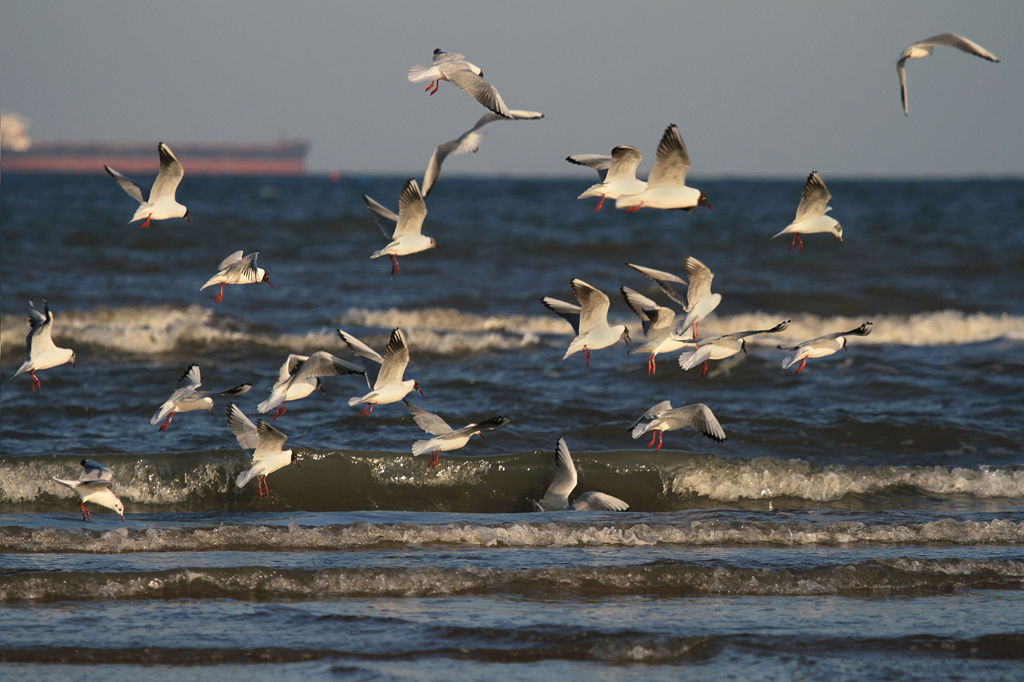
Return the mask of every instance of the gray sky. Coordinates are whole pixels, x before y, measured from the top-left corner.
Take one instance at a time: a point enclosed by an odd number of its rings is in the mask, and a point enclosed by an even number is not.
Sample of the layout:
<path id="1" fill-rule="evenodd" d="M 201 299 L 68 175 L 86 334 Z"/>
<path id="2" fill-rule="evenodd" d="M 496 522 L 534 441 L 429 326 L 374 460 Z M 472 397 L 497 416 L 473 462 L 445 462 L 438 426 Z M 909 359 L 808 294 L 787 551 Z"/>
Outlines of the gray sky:
<path id="1" fill-rule="evenodd" d="M 405 78 L 411 64 L 429 64 L 434 47 L 465 53 L 500 91 L 510 107 L 545 111 L 544 121 L 493 123 L 478 155 L 448 159 L 446 174 L 581 174 L 562 160 L 569 153 L 605 153 L 616 144 L 635 144 L 651 160 L 665 125 L 678 123 L 693 159 L 693 176 L 749 175 L 800 176 L 815 168 L 827 176 L 1024 175 L 1024 51 L 1020 50 L 1024 2 L 918 0 L 653 2 L 610 0 L 546 0 L 407 2 L 89 0 L 0 0 L 0 107 L 32 118 L 34 139 L 272 141 L 283 135 L 311 140 L 310 169 L 421 175 L 433 146 L 468 129 L 485 110 L 448 82 L 432 98 Z M 932 57 L 908 63 L 911 118 L 900 111 L 895 59 L 907 44 L 947 30 L 968 36 L 1003 58 L 998 65 L 942 47 Z"/>

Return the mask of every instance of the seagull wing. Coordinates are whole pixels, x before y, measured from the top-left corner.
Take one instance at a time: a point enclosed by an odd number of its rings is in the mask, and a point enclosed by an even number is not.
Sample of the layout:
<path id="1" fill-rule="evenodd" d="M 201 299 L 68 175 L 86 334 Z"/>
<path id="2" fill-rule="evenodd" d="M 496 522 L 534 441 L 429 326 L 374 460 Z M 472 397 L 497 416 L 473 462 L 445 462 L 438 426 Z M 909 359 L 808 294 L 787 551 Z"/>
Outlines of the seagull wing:
<path id="1" fill-rule="evenodd" d="M 654 405 L 639 417 L 629 428 L 631 432 L 639 425 L 644 422 L 648 422 L 666 412 L 672 409 L 671 402 L 667 399 Z M 634 433 L 632 438 L 637 438 L 638 434 Z"/>
<path id="2" fill-rule="evenodd" d="M 726 434 L 714 414 L 706 404 L 696 403 L 671 410 L 664 414 L 662 418 L 669 418 L 676 419 L 692 427 L 699 432 L 708 437 L 719 442 L 726 441 Z"/>
<path id="3" fill-rule="evenodd" d="M 651 268 L 628 263 L 627 265 L 657 283 L 665 295 L 674 302 L 683 307 L 685 311 L 689 310 L 686 296 L 679 287 L 674 286 L 678 284 L 686 284 L 685 280 L 672 273 Z"/>
<path id="4" fill-rule="evenodd" d="M 146 198 L 147 190 L 143 186 L 107 165 L 102 166 L 126 193 L 141 204 L 146 203 Z"/>
<path id="5" fill-rule="evenodd" d="M 257 462 L 265 457 L 279 454 L 288 437 L 271 425 L 263 420 L 258 420 L 256 428 L 259 441 L 257 447 L 252 454 L 253 463 Z"/>
<path id="6" fill-rule="evenodd" d="M 241 447 L 246 450 L 254 450 L 260 445 L 260 439 L 258 434 L 256 425 L 232 402 L 227 409 L 227 422 Z"/>
<path id="7" fill-rule="evenodd" d="M 592 328 L 607 325 L 607 314 L 610 307 L 610 299 L 606 294 L 595 287 L 577 278 L 572 280 L 571 285 L 575 295 L 580 303 L 581 309 L 579 327 L 581 333 L 585 333 Z"/>
<path id="8" fill-rule="evenodd" d="M 572 505 L 573 510 L 578 511 L 625 511 L 629 509 L 629 504 L 620 499 L 602 492 L 591 491 L 587 491 L 578 496 Z"/>
<path id="9" fill-rule="evenodd" d="M 98 482 L 103 481 L 108 483 L 112 480 L 113 474 L 112 470 L 98 461 L 87 459 L 83 459 L 80 463 L 83 468 L 78 480 L 80 482 Z"/>
<path id="10" fill-rule="evenodd" d="M 905 57 L 901 57 L 897 62 L 897 68 L 900 85 L 901 102 L 905 116 L 909 116 L 906 68 L 906 63 L 907 59 Z"/>
<path id="11" fill-rule="evenodd" d="M 675 124 L 671 124 L 666 129 L 657 148 L 656 161 L 650 173 L 648 180 L 649 187 L 664 186 L 676 186 L 685 184 L 686 175 L 691 165 L 691 160 L 678 128 Z"/>
<path id="12" fill-rule="evenodd" d="M 44 300 L 44 314 L 35 309 L 30 300 L 28 310 L 30 330 L 26 338 L 26 346 L 27 354 L 31 358 L 33 354 L 37 355 L 48 352 L 56 347 L 52 339 L 53 314 L 48 307 L 48 302 Z"/>
<path id="13" fill-rule="evenodd" d="M 637 148 L 627 145 L 621 145 L 613 148 L 611 154 L 612 162 L 607 174 L 606 182 L 621 178 L 628 179 L 635 179 L 637 169 L 644 157 L 642 153 Z"/>
<path id="14" fill-rule="evenodd" d="M 705 298 L 711 296 L 711 286 L 714 274 L 707 266 L 697 259 L 691 256 L 686 258 L 684 265 L 689 277 L 689 281 L 687 291 L 688 311 L 700 301 Z"/>
<path id="15" fill-rule="evenodd" d="M 445 72 L 447 79 L 471 96 L 488 109 L 506 118 L 511 117 L 511 113 L 496 88 L 469 68 L 463 68 Z"/>
<path id="16" fill-rule="evenodd" d="M 184 173 L 182 166 L 167 144 L 160 142 L 158 148 L 160 159 L 160 169 L 151 191 L 150 196 L 151 202 L 167 199 L 174 200 L 176 190 L 183 177 Z"/>
<path id="17" fill-rule="evenodd" d="M 415 179 L 409 179 L 405 184 L 400 196 L 399 207 L 399 217 L 391 239 L 398 239 L 402 237 L 421 233 L 423 223 L 427 214 L 427 210 L 424 198 Z"/>
<path id="18" fill-rule="evenodd" d="M 951 47 L 993 62 L 998 62 L 1001 60 L 987 49 L 967 38 L 953 33 L 943 33 L 926 39 L 916 44 L 921 45 L 931 45 Z"/>
<path id="19" fill-rule="evenodd" d="M 481 124 L 478 120 L 477 126 L 455 139 L 442 143 L 435 148 L 428 163 L 427 169 L 424 174 L 422 194 L 424 198 L 428 196 L 440 173 L 441 166 L 446 158 L 451 154 L 460 155 L 478 151 L 480 145 L 486 134 L 476 131 Z M 481 118 L 481 121 L 493 115 L 493 120 L 503 118 L 496 114 L 490 113 Z"/>
<path id="20" fill-rule="evenodd" d="M 542 302 L 547 308 L 570 323 L 576 336 L 580 333 L 580 325 L 581 307 L 561 300 L 550 297 L 542 297 Z"/>
<path id="21" fill-rule="evenodd" d="M 427 411 L 406 400 L 405 402 L 410 413 L 413 417 L 415 422 L 421 429 L 430 434 L 436 436 L 443 436 L 451 433 L 454 431 L 450 425 L 437 415 Z"/>
<path id="22" fill-rule="evenodd" d="M 391 240 L 391 233 L 394 229 L 393 224 L 398 222 L 400 216 L 367 195 L 363 194 L 362 197 L 367 207 L 373 215 L 374 221 L 385 238 Z"/>
<path id="23" fill-rule="evenodd" d="M 560 438 L 557 443 L 555 457 L 555 474 L 545 493 L 545 498 L 552 496 L 566 498 L 573 491 L 577 484 L 577 472 L 567 445 L 564 439 Z"/>
<path id="24" fill-rule="evenodd" d="M 831 195 L 820 174 L 816 171 L 812 171 L 807 178 L 802 194 L 801 200 L 797 210 L 795 220 L 797 221 L 807 218 L 824 215 L 829 208 L 827 203 L 831 200 Z"/>
<path id="25" fill-rule="evenodd" d="M 613 160 L 611 156 L 594 154 L 577 154 L 565 157 L 565 160 L 573 164 L 589 167 L 595 170 L 603 182 L 607 180 L 607 175 Z"/>
<path id="26" fill-rule="evenodd" d="M 326 351 L 318 351 L 311 355 L 297 367 L 291 379 L 293 384 L 312 378 L 324 376 L 332 376 L 348 374 L 365 374 L 365 369 L 361 366 L 339 358 Z"/>
<path id="27" fill-rule="evenodd" d="M 222 260 L 217 267 L 218 271 L 226 269 L 235 263 L 243 259 L 243 250 L 237 250 Z"/>
<path id="28" fill-rule="evenodd" d="M 382 365 L 374 386 L 375 389 L 388 383 L 402 381 L 404 373 L 410 359 L 409 350 L 403 333 L 400 328 L 394 328 L 384 352 Z"/>

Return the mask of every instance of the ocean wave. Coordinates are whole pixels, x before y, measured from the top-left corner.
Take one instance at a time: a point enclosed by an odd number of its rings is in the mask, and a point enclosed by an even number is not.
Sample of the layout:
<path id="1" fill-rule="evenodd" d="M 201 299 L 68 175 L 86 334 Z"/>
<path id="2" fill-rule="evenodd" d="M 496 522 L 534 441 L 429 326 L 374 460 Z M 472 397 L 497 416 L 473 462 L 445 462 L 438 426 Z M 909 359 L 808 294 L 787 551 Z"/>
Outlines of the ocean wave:
<path id="1" fill-rule="evenodd" d="M 254 488 L 237 489 L 232 481 L 249 463 L 243 452 L 221 451 L 140 456 L 119 454 L 103 457 L 114 472 L 114 491 L 125 503 L 129 514 L 142 511 L 208 511 L 222 509 L 304 509 L 316 512 L 379 509 L 421 511 L 518 512 L 531 510 L 549 482 L 548 454 L 532 452 L 475 458 L 450 458 L 428 477 L 423 460 L 406 453 L 301 450 L 302 469 L 289 467 L 271 477 L 272 499 L 258 500 Z M 762 458 L 725 458 L 709 455 L 622 451 L 593 454 L 578 453 L 575 460 L 595 489 L 611 491 L 631 503 L 633 512 L 684 509 L 710 503 L 759 504 L 841 503 L 844 499 L 886 508 L 895 495 L 905 504 L 916 495 L 924 502 L 939 495 L 981 499 L 1024 498 L 1024 467 L 876 466 L 820 465 L 798 459 Z M 49 511 L 75 497 L 73 492 L 49 480 L 78 471 L 79 456 L 38 456 L 0 459 L 0 510 Z"/>
<path id="2" fill-rule="evenodd" d="M 756 568 L 665 560 L 637 566 L 597 566 L 521 569 L 426 567 L 417 568 L 361 567 L 309 570 L 264 568 L 256 566 L 229 568 L 180 568 L 154 571 L 113 573 L 103 572 L 18 573 L 0 576 L 0 603 L 112 600 L 236 599 L 245 601 L 316 600 L 344 597 L 431 597 L 496 593 L 543 599 L 586 598 L 638 595 L 808 595 L 921 594 L 983 589 L 1021 589 L 1024 585 L 1024 559 L 921 559 L 899 558 L 806 568 Z"/>
<path id="3" fill-rule="evenodd" d="M 288 352 L 299 352 L 314 348 L 334 348 L 340 346 L 333 327 L 285 334 L 252 329 L 246 321 L 219 314 L 213 309 L 194 304 L 187 306 L 169 306 L 106 308 L 60 313 L 55 335 L 59 343 L 71 347 L 87 346 L 124 354 L 157 355 L 202 346 L 224 345 L 261 347 Z M 775 325 L 780 319 L 791 318 L 791 326 L 781 334 L 755 336 L 748 340 L 749 345 L 773 346 L 780 343 L 793 343 L 837 330 L 854 328 L 868 318 L 875 322 L 871 336 L 857 339 L 857 343 L 920 346 L 941 346 L 983 342 L 1001 339 L 1024 340 L 1024 317 L 946 310 L 908 315 L 879 314 L 857 317 L 757 312 L 726 316 L 710 316 L 705 323 L 706 333 L 726 333 Z M 391 327 L 399 326 L 407 331 L 411 346 L 421 351 L 444 355 L 521 349 L 567 336 L 571 331 L 565 322 L 552 314 L 522 315 L 479 315 L 448 308 L 429 308 L 418 310 L 351 308 L 335 320 L 335 326 L 356 326 L 380 329 L 365 339 L 372 343 L 384 343 Z M 23 352 L 26 326 L 20 315 L 3 315 L 0 336 L 0 351 L 6 354 Z M 623 317 L 617 321 L 630 324 L 637 339 L 643 337 L 636 319 Z"/>
<path id="4" fill-rule="evenodd" d="M 517 548 L 691 546 L 763 546 L 786 547 L 860 545 L 1013 545 L 1024 544 L 1024 523 L 1001 519 L 979 522 L 944 519 L 920 523 L 887 523 L 833 522 L 829 523 L 701 520 L 668 524 L 620 522 L 518 522 L 497 524 L 459 523 L 444 524 L 362 523 L 310 527 L 293 524 L 286 526 L 228 524 L 205 528 L 152 528 L 141 530 L 122 527 L 110 531 L 0 527 L 0 553 L 82 553 L 105 554 L 148 552 L 255 551 L 324 551 L 406 546 L 447 545 L 465 547 L 513 547 Z"/>

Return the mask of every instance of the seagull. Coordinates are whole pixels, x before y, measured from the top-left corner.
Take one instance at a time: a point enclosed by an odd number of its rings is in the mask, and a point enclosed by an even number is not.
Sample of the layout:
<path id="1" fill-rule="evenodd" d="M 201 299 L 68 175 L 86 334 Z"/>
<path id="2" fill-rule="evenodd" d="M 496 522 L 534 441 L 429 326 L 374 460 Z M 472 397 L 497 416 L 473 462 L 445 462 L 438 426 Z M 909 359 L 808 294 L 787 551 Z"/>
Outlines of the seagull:
<path id="1" fill-rule="evenodd" d="M 408 70 L 408 80 L 412 82 L 421 82 L 429 79 L 431 83 L 424 89 L 432 95 L 436 93 L 442 79 L 453 83 L 488 109 L 506 118 L 512 117 L 511 112 L 496 89 L 483 78 L 483 71 L 478 67 L 467 60 L 464 55 L 436 49 L 433 52 L 433 64 L 430 68 L 416 65 Z"/>
<path id="2" fill-rule="evenodd" d="M 395 214 L 367 195 L 363 195 L 363 199 L 386 239 L 391 240 L 385 247 L 371 254 L 370 258 L 374 259 L 388 254 L 391 258 L 392 266 L 391 275 L 397 274 L 400 269 L 398 256 L 408 255 L 438 247 L 437 242 L 432 238 L 422 234 L 422 226 L 428 212 L 423 196 L 415 179 L 408 179 L 405 184 L 400 195 L 399 213 Z M 389 236 L 380 218 L 395 223 L 393 234 Z"/>
<path id="3" fill-rule="evenodd" d="M 348 374 L 365 374 L 364 368 L 348 361 L 338 358 L 326 351 L 318 351 L 309 356 L 304 355 L 290 354 L 279 369 L 278 379 L 275 383 L 267 400 L 260 402 L 256 408 L 261 415 L 275 409 L 273 420 L 287 412 L 286 401 L 303 399 L 308 396 L 316 389 L 321 389 L 321 377 Z"/>
<path id="4" fill-rule="evenodd" d="M 175 194 L 184 174 L 182 166 L 168 145 L 160 141 L 158 148 L 160 163 L 160 169 L 148 196 L 143 186 L 105 164 L 104 168 L 124 191 L 140 204 L 129 223 L 145 218 L 145 222 L 140 227 L 144 229 L 150 227 L 150 220 L 162 220 L 174 218 L 183 218 L 190 223 L 188 208 L 176 201 Z"/>
<path id="5" fill-rule="evenodd" d="M 634 212 L 643 207 L 662 209 L 678 209 L 693 212 L 698 205 L 713 210 L 708 198 L 702 191 L 685 185 L 686 175 L 692 163 L 678 128 L 674 123 L 666 128 L 658 147 L 655 164 L 649 175 L 646 189 L 638 193 L 619 197 L 616 201 L 616 208 Z"/>
<path id="6" fill-rule="evenodd" d="M 818 171 L 812 171 L 807 178 L 794 220 L 782 231 L 773 235 L 772 239 L 788 233 L 794 234 L 787 250 L 791 250 L 796 243 L 800 252 L 804 249 L 801 234 L 825 232 L 834 234 L 839 241 L 843 243 L 843 229 L 841 224 L 833 218 L 825 214 L 833 209 L 828 205 L 831 195 Z"/>
<path id="7" fill-rule="evenodd" d="M 629 333 L 626 325 L 608 325 L 607 316 L 610 305 L 609 297 L 597 288 L 577 278 L 572 280 L 570 284 L 580 305 L 575 305 L 550 297 L 542 297 L 543 304 L 571 324 L 576 335 L 570 343 L 563 360 L 582 350 L 588 367 L 591 351 L 605 348 L 612 345 L 621 339 L 629 345 Z"/>
<path id="8" fill-rule="evenodd" d="M 260 253 L 256 252 L 243 256 L 243 250 L 238 250 L 228 256 L 219 263 L 217 274 L 212 277 L 201 287 L 200 291 L 213 285 L 220 284 L 220 290 L 214 301 L 219 304 L 223 300 L 224 289 L 227 284 L 245 284 L 265 282 L 273 288 L 268 272 L 263 268 L 257 267 L 256 262 Z"/>
<path id="9" fill-rule="evenodd" d="M 684 311 L 688 313 L 677 329 L 684 331 L 692 326 L 694 339 L 698 336 L 700 322 L 718 307 L 722 299 L 721 294 L 711 294 L 711 283 L 715 274 L 704 264 L 694 257 L 687 257 L 683 263 L 690 277 L 685 297 L 675 285 L 687 283 L 682 279 L 671 273 L 629 263 L 627 265 L 654 281 L 670 299 L 682 306 Z"/>
<path id="10" fill-rule="evenodd" d="M 794 351 L 792 355 L 786 357 L 781 364 L 782 369 L 787 369 L 798 362 L 801 362 L 795 373 L 799 374 L 805 367 L 808 359 L 823 357 L 834 354 L 841 349 L 846 350 L 847 346 L 847 335 L 865 336 L 870 335 L 874 322 L 868 321 L 853 330 L 828 334 L 800 342 L 794 346 L 778 346 L 779 349 Z"/>
<path id="11" fill-rule="evenodd" d="M 432 453 L 432 457 L 427 467 L 432 469 L 438 465 L 441 452 L 457 450 L 467 445 L 472 436 L 477 435 L 483 437 L 483 431 L 495 430 L 509 423 L 510 419 L 504 416 L 498 416 L 476 423 L 470 423 L 458 429 L 454 429 L 438 415 L 426 411 L 407 400 L 404 400 L 417 425 L 426 432 L 434 436 L 432 439 L 415 441 L 412 446 L 412 454 L 416 456 Z"/>
<path id="12" fill-rule="evenodd" d="M 557 441 L 555 456 L 555 475 L 541 500 L 534 503 L 538 511 L 557 511 L 571 509 L 577 511 L 627 511 L 630 505 L 622 500 L 601 492 L 590 491 L 580 494 L 570 506 L 568 498 L 577 485 L 577 473 L 570 452 L 563 437 Z"/>
<path id="13" fill-rule="evenodd" d="M 917 59 L 926 57 L 932 54 L 936 46 L 945 46 L 957 49 L 993 62 L 1000 62 L 999 58 L 982 46 L 962 36 L 952 33 L 943 33 L 923 40 L 913 44 L 904 49 L 897 62 L 897 68 L 901 91 L 901 100 L 905 116 L 909 116 L 906 73 L 906 60 L 911 59 Z"/>
<path id="14" fill-rule="evenodd" d="M 71 349 L 61 348 L 56 346 L 52 339 L 52 329 L 54 317 L 48 306 L 48 302 L 44 298 L 44 312 L 40 313 L 29 300 L 28 307 L 30 330 L 26 338 L 26 359 L 12 377 L 12 381 L 15 377 L 27 372 L 31 378 L 33 391 L 41 390 L 41 382 L 36 373 L 69 362 L 76 367 L 76 353 Z"/>
<path id="15" fill-rule="evenodd" d="M 80 505 L 83 520 L 91 520 L 91 512 L 85 505 L 86 501 L 114 510 L 124 521 L 124 505 L 110 489 L 113 473 L 108 467 L 94 460 L 84 459 L 80 463 L 84 469 L 77 480 L 68 480 L 51 477 L 52 480 L 75 491 L 80 498 Z"/>
<path id="16" fill-rule="evenodd" d="M 628 355 L 643 353 L 649 353 L 647 368 L 648 375 L 656 374 L 656 356 L 660 353 L 667 353 L 693 345 L 672 336 L 676 314 L 672 309 L 659 305 L 651 299 L 623 285 L 621 291 L 628 305 L 640 319 L 645 335 L 645 342 L 637 348 L 628 351 Z"/>
<path id="17" fill-rule="evenodd" d="M 428 196 L 437 180 L 444 160 L 451 154 L 460 155 L 477 152 L 482 141 L 486 134 L 478 131 L 490 122 L 505 120 L 534 120 L 543 118 L 544 114 L 540 112 L 524 110 L 510 110 L 508 117 L 491 112 L 486 113 L 477 121 L 473 127 L 455 139 L 442 143 L 435 148 L 428 163 L 423 180 L 422 194 L 424 198 Z"/>
<path id="18" fill-rule="evenodd" d="M 227 422 L 243 450 L 254 450 L 251 454 L 252 467 L 240 473 L 235 481 L 237 488 L 242 488 L 255 476 L 258 480 L 258 497 L 269 497 L 270 493 L 266 479 L 268 475 L 292 463 L 301 469 L 297 456 L 292 450 L 282 450 L 287 436 L 265 421 L 259 420 L 255 425 L 233 402 L 227 410 Z"/>
<path id="19" fill-rule="evenodd" d="M 645 157 L 637 148 L 627 145 L 621 145 L 613 148 L 610 156 L 590 154 L 570 155 L 565 158 L 568 162 L 593 168 L 600 174 L 602 182 L 591 186 L 578 196 L 577 199 L 598 196 L 600 200 L 597 205 L 594 212 L 599 212 L 607 198 L 616 199 L 622 196 L 641 193 L 647 188 L 647 182 L 640 180 L 636 177 L 636 169 Z"/>
<path id="20" fill-rule="evenodd" d="M 159 430 L 164 431 L 169 427 L 176 413 L 200 410 L 206 410 L 212 412 L 214 404 L 212 395 L 232 397 L 244 394 L 252 388 L 252 384 L 245 383 L 226 391 L 216 393 L 198 390 L 201 385 L 201 375 L 199 365 L 192 362 L 178 381 L 178 387 L 151 417 L 150 424 L 155 425 L 163 420 Z"/>
<path id="21" fill-rule="evenodd" d="M 420 385 L 413 379 L 403 380 L 403 376 L 409 361 L 409 350 L 403 333 L 400 328 L 394 328 L 392 332 L 383 356 L 352 335 L 340 329 L 336 330 L 355 355 L 380 364 L 375 383 L 369 385 L 369 371 L 366 372 L 367 382 L 371 389 L 366 395 L 349 398 L 348 405 L 353 406 L 363 402 L 368 406 L 362 409 L 358 416 L 369 416 L 377 404 L 389 404 L 403 399 L 410 392 L 414 390 L 424 395 Z"/>
<path id="22" fill-rule="evenodd" d="M 790 324 L 792 320 L 785 320 L 772 328 L 760 330 L 750 330 L 720 335 L 709 336 L 698 340 L 694 338 L 693 342 L 696 346 L 695 350 L 682 352 L 679 357 L 679 365 L 683 371 L 687 371 L 700 363 L 704 363 L 701 376 L 706 376 L 709 360 L 721 360 L 735 355 L 741 351 L 746 352 L 746 337 L 758 334 L 778 333 L 785 330 Z M 684 330 L 677 327 L 674 334 L 679 336 Z"/>
<path id="23" fill-rule="evenodd" d="M 652 432 L 652 436 L 647 448 L 653 447 L 657 439 L 656 449 L 660 450 L 663 445 L 663 432 L 691 427 L 709 438 L 718 442 L 724 442 L 726 438 L 725 432 L 709 407 L 702 403 L 695 403 L 672 409 L 670 401 L 666 400 L 655 405 L 645 412 L 630 428 L 633 439 L 638 439 L 647 432 Z"/>

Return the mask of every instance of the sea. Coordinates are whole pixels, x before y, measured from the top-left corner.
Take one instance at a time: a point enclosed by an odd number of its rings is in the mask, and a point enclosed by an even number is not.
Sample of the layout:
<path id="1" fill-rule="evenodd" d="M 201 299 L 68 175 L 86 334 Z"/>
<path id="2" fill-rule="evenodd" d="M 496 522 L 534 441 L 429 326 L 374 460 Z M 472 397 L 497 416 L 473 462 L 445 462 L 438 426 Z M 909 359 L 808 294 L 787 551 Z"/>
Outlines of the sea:
<path id="1" fill-rule="evenodd" d="M 715 211 L 594 211 L 596 199 L 575 200 L 597 177 L 582 169 L 556 178 L 442 176 L 430 197 L 424 230 L 440 247 L 400 259 L 401 272 L 369 254 L 386 244 L 360 196 L 397 208 L 403 177 L 185 177 L 178 194 L 193 220 L 127 224 L 135 205 L 107 176 L 3 176 L 0 197 L 2 288 L 0 498 L 0 677 L 7 680 L 85 677 L 107 680 L 217 679 L 473 680 L 624 679 L 1021 680 L 1024 676 L 1024 204 L 1024 181 L 1017 179 L 843 179 L 824 174 L 845 239 L 808 234 L 803 253 L 772 236 L 792 220 L 805 178 L 690 180 L 708 194 Z M 321 388 L 272 422 L 299 460 L 268 477 L 269 498 L 233 483 L 249 461 L 225 422 L 231 399 L 254 420 L 287 354 L 325 351 L 353 360 L 335 330 L 345 329 L 380 351 L 395 326 L 409 339 L 414 403 L 457 426 L 501 415 L 512 421 L 429 466 L 410 446 L 425 436 L 402 403 L 380 405 L 366 418 L 347 401 L 368 391 L 360 375 L 324 377 Z M 710 266 L 722 304 L 700 326 L 702 336 L 793 322 L 784 332 L 749 338 L 746 353 L 685 374 L 669 353 L 648 376 L 640 326 L 619 292 L 624 285 L 673 305 L 627 262 L 681 274 L 688 255 Z M 579 277 L 610 295 L 610 321 L 630 324 L 632 342 L 562 359 L 573 331 L 540 303 L 545 295 L 572 301 L 571 280 Z M 709 405 L 729 437 L 719 444 L 690 429 L 666 432 L 660 451 L 630 437 L 629 426 L 661 400 Z M 55 316 L 53 339 L 77 352 L 77 363 L 42 371 L 40 392 L 15 371 L 24 359 L 26 302 L 46 299 Z M 578 468 L 579 492 L 601 491 L 629 502 L 628 512 L 535 511 L 553 476 L 557 439 L 565 438 Z M 191 362 L 200 364 L 204 388 L 218 392 L 249 381 L 249 394 L 216 400 L 213 411 L 181 413 L 163 433 L 149 421 Z M 84 457 L 108 465 L 126 516 L 92 505 L 92 521 L 83 521 L 76 495 L 50 478 L 77 478 Z M 782 370 L 783 346 L 868 322 L 874 330 L 833 356 L 811 360 L 801 374 Z M 274 285 L 228 286 L 219 305 L 215 287 L 199 291 L 225 255 L 256 250 Z"/>

